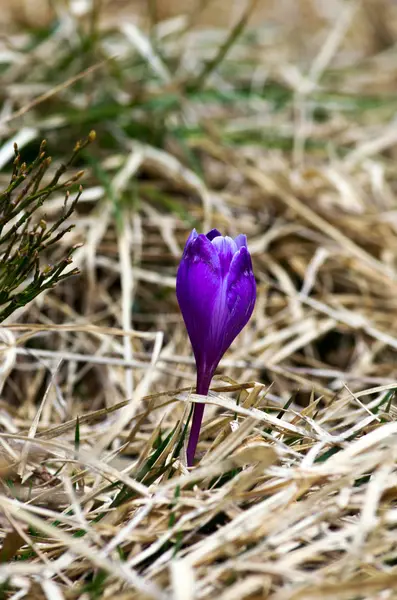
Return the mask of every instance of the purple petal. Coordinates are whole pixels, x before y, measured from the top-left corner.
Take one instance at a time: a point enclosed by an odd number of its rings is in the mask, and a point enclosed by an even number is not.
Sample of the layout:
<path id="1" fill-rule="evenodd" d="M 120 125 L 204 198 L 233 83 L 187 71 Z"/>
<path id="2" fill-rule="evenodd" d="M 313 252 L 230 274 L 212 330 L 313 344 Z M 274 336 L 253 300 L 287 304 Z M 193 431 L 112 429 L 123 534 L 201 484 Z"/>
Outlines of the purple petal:
<path id="1" fill-rule="evenodd" d="M 250 319 L 254 308 L 256 297 L 256 284 L 253 272 L 251 259 L 247 249 L 244 245 L 233 257 L 228 274 L 221 282 L 221 286 L 214 303 L 213 308 L 211 325 L 206 345 L 202 355 L 203 368 L 204 372 L 209 370 L 213 373 L 222 357 L 234 340 Z"/>
<path id="2" fill-rule="evenodd" d="M 221 236 L 221 233 L 216 229 L 211 229 L 206 235 L 207 238 L 211 241 L 215 238 Z"/>
<path id="3" fill-rule="evenodd" d="M 202 363 L 205 358 L 206 349 L 210 343 L 209 334 L 213 317 L 214 305 L 221 288 L 221 268 L 218 254 L 211 242 L 205 235 L 200 234 L 187 246 L 178 270 L 177 277 L 176 294 L 191 342 L 197 363 Z"/>
<path id="4" fill-rule="evenodd" d="M 197 233 L 196 229 L 193 229 L 188 238 L 185 244 L 185 250 L 184 248 L 185 253 L 188 246 L 192 241 L 198 237 L 198 233 Z"/>
<path id="5" fill-rule="evenodd" d="M 225 351 L 247 323 L 252 315 L 256 299 L 256 283 L 252 268 L 252 264 L 250 255 L 246 247 L 242 246 L 239 251 L 235 254 L 231 263 L 226 286 L 226 302 L 229 315 L 227 323 L 225 327 L 225 337 L 224 339 Z"/>
<path id="6" fill-rule="evenodd" d="M 247 238 L 245 234 L 239 234 L 234 240 L 235 243 L 238 249 L 239 249 L 243 246 L 247 247 Z"/>
<path id="7" fill-rule="evenodd" d="M 222 273 L 222 277 L 225 277 L 227 274 L 234 255 L 238 249 L 233 239 L 227 236 L 225 237 L 220 236 L 213 239 L 212 242 L 218 253 L 221 266 Z"/>

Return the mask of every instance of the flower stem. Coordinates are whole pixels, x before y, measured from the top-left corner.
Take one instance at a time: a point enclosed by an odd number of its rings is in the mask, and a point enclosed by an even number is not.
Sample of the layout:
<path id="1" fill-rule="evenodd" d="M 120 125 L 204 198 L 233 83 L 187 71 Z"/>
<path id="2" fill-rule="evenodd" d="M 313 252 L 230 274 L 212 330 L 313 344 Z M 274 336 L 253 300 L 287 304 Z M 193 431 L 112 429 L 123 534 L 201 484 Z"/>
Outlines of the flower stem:
<path id="1" fill-rule="evenodd" d="M 205 405 L 196 403 L 194 409 L 192 423 L 187 448 L 187 464 L 189 467 L 193 466 L 194 459 L 199 438 L 199 435 L 204 412 Z M 197 377 L 196 394 L 207 395 L 208 393 L 212 376 L 201 376 L 198 372 Z"/>

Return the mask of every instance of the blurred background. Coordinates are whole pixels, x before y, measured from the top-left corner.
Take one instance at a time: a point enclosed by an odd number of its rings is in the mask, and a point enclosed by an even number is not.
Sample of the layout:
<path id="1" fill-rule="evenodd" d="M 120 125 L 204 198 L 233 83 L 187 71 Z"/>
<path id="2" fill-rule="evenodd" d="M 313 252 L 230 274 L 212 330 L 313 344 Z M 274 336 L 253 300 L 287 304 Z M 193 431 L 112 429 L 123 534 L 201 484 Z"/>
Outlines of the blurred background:
<path id="1" fill-rule="evenodd" d="M 305 37 L 307 42 L 315 43 L 321 35 L 322 28 L 333 22 L 350 1 L 346 0 L 260 0 L 249 2 L 241 0 L 72 0 L 1 0 L 0 4 L 2 16 L 1 21 L 3 31 L 24 26 L 39 28 L 45 27 L 65 10 L 81 16 L 90 12 L 95 5 L 102 26 L 117 25 L 121 19 L 127 19 L 143 27 L 180 16 L 186 17 L 193 22 L 195 27 L 219 27 L 226 28 L 233 25 L 247 5 L 253 4 L 249 23 L 257 27 L 266 23 L 270 25 L 282 25 L 285 32 L 294 32 L 298 39 Z M 396 0 L 362 0 L 357 3 L 357 13 L 354 20 L 354 26 L 349 36 L 357 51 L 370 52 L 375 49 L 380 49 L 394 43 L 396 32 Z"/>

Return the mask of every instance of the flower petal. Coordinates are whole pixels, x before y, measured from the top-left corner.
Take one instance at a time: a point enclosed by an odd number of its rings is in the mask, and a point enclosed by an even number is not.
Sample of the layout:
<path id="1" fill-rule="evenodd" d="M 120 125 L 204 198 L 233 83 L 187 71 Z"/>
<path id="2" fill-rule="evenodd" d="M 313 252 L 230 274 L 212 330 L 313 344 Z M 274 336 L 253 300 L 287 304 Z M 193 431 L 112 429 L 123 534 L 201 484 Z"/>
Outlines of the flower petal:
<path id="1" fill-rule="evenodd" d="M 222 277 L 225 277 L 227 274 L 234 255 L 238 249 L 233 239 L 227 236 L 223 237 L 215 237 L 212 241 L 213 246 L 215 247 L 218 253 L 221 266 L 222 273 Z"/>
<path id="2" fill-rule="evenodd" d="M 238 249 L 239 249 L 243 246 L 247 247 L 247 238 L 245 234 L 239 234 L 234 240 L 235 243 Z"/>
<path id="3" fill-rule="evenodd" d="M 247 323 L 249 320 L 253 311 L 256 299 L 256 283 L 252 268 L 252 263 L 250 255 L 246 247 L 242 246 L 239 251 L 235 254 L 231 263 L 226 285 L 226 303 L 228 311 L 228 319 L 225 328 L 225 337 L 224 339 L 225 351 Z"/>
<path id="4" fill-rule="evenodd" d="M 209 343 L 209 336 L 213 315 L 214 305 L 221 288 L 221 268 L 218 254 L 211 242 L 205 235 L 200 234 L 185 247 L 185 252 L 178 270 L 176 292 L 178 301 L 186 326 L 193 349 L 197 363 L 202 362 L 207 347 Z"/>
<path id="5" fill-rule="evenodd" d="M 227 277 L 222 280 L 221 287 L 213 306 L 212 321 L 208 340 L 202 359 L 205 367 L 213 373 L 222 357 L 234 340 L 250 319 L 256 301 L 256 284 L 249 252 L 243 245 L 240 250 L 234 254 Z"/>
<path id="6" fill-rule="evenodd" d="M 197 233 L 196 229 L 193 229 L 188 238 L 185 245 L 185 251 L 187 247 L 194 239 L 195 239 L 198 237 L 198 233 Z"/>
<path id="7" fill-rule="evenodd" d="M 207 238 L 211 241 L 215 238 L 221 236 L 222 234 L 216 229 L 211 229 L 206 235 Z"/>

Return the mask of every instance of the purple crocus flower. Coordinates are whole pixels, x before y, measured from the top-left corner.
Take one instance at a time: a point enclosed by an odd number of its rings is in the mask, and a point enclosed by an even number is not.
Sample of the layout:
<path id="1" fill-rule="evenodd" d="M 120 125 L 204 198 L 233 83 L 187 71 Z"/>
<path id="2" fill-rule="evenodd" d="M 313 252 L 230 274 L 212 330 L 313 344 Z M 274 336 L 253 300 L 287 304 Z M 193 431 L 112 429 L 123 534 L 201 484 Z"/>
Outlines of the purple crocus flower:
<path id="1" fill-rule="evenodd" d="M 176 292 L 178 301 L 193 349 L 197 370 L 197 393 L 207 395 L 212 377 L 220 360 L 233 341 L 250 319 L 256 301 L 256 285 L 245 235 L 239 235 L 234 239 L 222 236 L 218 230 L 214 229 L 205 235 L 193 230 L 187 241 L 177 275 Z M 204 404 L 195 404 L 192 425 L 187 450 L 187 462 L 190 467 L 193 463 L 204 410 Z"/>

